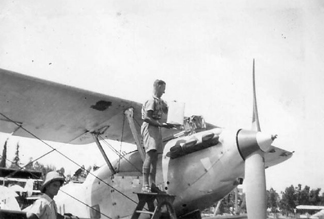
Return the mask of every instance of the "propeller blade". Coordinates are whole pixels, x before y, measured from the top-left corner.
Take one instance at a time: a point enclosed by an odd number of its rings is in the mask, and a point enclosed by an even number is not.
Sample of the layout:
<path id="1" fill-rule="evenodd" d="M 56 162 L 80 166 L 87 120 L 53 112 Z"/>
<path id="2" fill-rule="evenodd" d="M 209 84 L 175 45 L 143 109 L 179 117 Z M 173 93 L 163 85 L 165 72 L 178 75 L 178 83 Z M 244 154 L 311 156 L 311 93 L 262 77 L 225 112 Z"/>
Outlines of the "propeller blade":
<path id="1" fill-rule="evenodd" d="M 249 219 L 266 219 L 266 209 L 267 205 L 266 196 L 266 187 L 265 170 L 263 152 L 259 149 L 246 157 L 245 162 L 245 173 L 246 191 L 246 195 L 247 213 Z M 252 126 L 252 130 L 260 132 L 261 131 L 258 114 L 256 95 L 255 76 L 255 61 L 253 58 L 253 109 Z"/>
<path id="2" fill-rule="evenodd" d="M 261 131 L 259 120 L 258 113 L 257 105 L 256 94 L 255 77 L 255 60 L 253 59 L 253 90 L 253 107 L 252 124 L 252 130 L 259 131 Z"/>
<path id="3" fill-rule="evenodd" d="M 258 150 L 260 151 L 255 152 L 251 155 L 245 160 L 245 168 L 246 198 L 247 214 L 249 219 L 266 219 L 266 209 L 267 205 L 266 198 L 266 189 L 265 172 L 262 151 Z"/>

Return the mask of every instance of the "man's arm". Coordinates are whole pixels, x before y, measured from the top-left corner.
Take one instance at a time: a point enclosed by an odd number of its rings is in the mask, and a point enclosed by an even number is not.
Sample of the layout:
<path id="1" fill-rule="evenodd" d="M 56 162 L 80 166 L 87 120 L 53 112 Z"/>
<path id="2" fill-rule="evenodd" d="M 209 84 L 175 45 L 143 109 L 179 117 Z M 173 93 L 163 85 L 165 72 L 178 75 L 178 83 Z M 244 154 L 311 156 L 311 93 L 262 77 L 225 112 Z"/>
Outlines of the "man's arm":
<path id="1" fill-rule="evenodd" d="M 145 111 L 144 116 L 144 121 L 150 124 L 158 127 L 171 128 L 167 123 L 161 123 L 160 121 L 153 119 L 152 115 L 153 113 L 153 111 L 149 110 L 147 111 Z"/>
<path id="2" fill-rule="evenodd" d="M 65 213 L 63 217 L 61 214 L 57 213 L 57 219 L 80 219 L 78 217 L 73 215 L 69 213 Z"/>

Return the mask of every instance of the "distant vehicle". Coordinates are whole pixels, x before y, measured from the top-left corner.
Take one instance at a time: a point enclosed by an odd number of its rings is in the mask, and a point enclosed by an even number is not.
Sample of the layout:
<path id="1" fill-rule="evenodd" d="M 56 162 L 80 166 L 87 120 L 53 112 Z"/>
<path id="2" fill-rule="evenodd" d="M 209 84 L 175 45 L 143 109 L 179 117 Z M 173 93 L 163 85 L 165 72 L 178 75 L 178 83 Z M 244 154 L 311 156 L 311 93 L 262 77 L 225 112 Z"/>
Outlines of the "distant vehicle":
<path id="1" fill-rule="evenodd" d="M 299 216 L 299 218 L 305 218 L 320 219 L 324 219 L 324 206 L 305 205 L 304 205 L 300 205 L 296 206 L 296 212 Z"/>

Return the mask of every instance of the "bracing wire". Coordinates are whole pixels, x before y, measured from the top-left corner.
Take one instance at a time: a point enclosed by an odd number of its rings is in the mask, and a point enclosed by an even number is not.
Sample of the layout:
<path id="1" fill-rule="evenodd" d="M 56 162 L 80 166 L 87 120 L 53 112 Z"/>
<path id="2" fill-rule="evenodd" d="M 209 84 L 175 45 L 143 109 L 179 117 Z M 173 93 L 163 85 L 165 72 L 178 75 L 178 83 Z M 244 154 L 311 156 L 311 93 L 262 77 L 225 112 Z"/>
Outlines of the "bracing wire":
<path id="1" fill-rule="evenodd" d="M 20 165 L 19 168 L 13 172 L 5 176 L 5 178 L 9 178 L 11 176 L 15 175 L 18 171 L 22 170 L 29 164 L 35 161 L 32 161 L 29 162 L 29 163 L 21 167 Z M 34 172 L 29 172 L 32 176 L 37 177 L 39 177 L 33 173 Z M 13 161 L 6 158 L 6 160 L 12 163 L 13 163 Z M 41 158 L 39 158 L 35 160 L 36 161 L 37 160 Z"/>
<path id="2" fill-rule="evenodd" d="M 125 113 L 124 113 L 122 125 L 122 132 L 120 144 L 120 154 L 122 150 L 122 145 L 124 133 L 125 118 Z M 119 156 L 118 166 L 118 170 L 120 167 L 120 163 L 122 158 Z"/>
<path id="3" fill-rule="evenodd" d="M 135 123 L 140 127 L 140 123 L 134 118 Z"/>
<path id="4" fill-rule="evenodd" d="M 133 163 L 126 158 L 125 157 L 122 153 L 118 152 L 114 147 L 113 149 L 113 146 L 109 144 L 109 142 L 105 139 L 99 136 L 100 140 L 101 140 L 108 146 L 109 146 L 110 149 L 115 152 L 118 157 L 119 155 L 120 160 L 123 159 L 133 166 L 137 171 L 141 172 L 141 170 L 136 167 Z"/>
<path id="5" fill-rule="evenodd" d="M 119 152 L 112 146 L 108 143 L 108 141 L 100 136 L 99 135 L 100 140 L 101 140 L 119 157 L 118 168 L 119 169 L 121 159 L 123 159 L 133 166 L 137 171 L 141 172 L 141 170 L 137 168 L 134 164 L 127 159 L 125 157 L 122 153 L 121 151 L 122 147 L 124 133 L 126 116 L 125 113 L 123 117 L 122 128 L 122 132 L 120 146 L 120 150 Z M 138 127 L 139 125 L 139 124 L 136 120 Z"/>
<path id="6" fill-rule="evenodd" d="M 29 162 L 25 165 L 20 167 L 15 171 L 6 176 L 6 178 L 10 178 L 9 177 L 14 175 L 15 174 L 19 171 L 22 170 L 28 166 L 29 164 L 34 162 L 40 159 L 53 152 L 57 150 L 55 148 L 51 150 L 37 158 Z M 11 163 L 13 162 L 8 159 L 6 159 L 6 160 L 11 162 Z"/>
<path id="7" fill-rule="evenodd" d="M 55 151 L 62 156 L 73 163 L 78 166 L 82 169 L 84 170 L 86 169 L 72 159 L 67 156 L 43 140 L 25 128 L 20 124 L 12 120 L 8 117 L 1 113 L 0 114 L 1 115 L 9 121 L 13 123 L 21 128 L 36 139 L 52 149 L 51 151 L 42 156 L 43 157 L 52 152 Z M 137 204 L 138 202 L 134 200 L 117 189 L 92 173 L 90 171 L 89 174 L 90 174 L 97 179 L 109 187 L 113 189 L 117 192 L 134 203 Z M 38 159 L 40 159 L 39 157 Z"/>
<path id="8" fill-rule="evenodd" d="M 100 212 L 99 210 L 91 206 L 90 206 L 87 204 L 78 199 L 71 195 L 61 189 L 59 190 L 68 196 L 72 198 L 86 206 L 92 209 L 93 210 L 94 210 L 104 216 L 110 219 L 112 219 L 112 218 L 105 214 Z"/>

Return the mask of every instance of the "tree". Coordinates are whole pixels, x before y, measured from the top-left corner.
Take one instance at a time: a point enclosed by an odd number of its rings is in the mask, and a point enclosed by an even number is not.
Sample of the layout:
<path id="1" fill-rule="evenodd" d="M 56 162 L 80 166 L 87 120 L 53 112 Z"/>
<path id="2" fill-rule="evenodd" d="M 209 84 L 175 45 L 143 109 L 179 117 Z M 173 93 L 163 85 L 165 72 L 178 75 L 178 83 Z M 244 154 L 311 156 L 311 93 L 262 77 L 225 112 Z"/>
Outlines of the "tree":
<path id="1" fill-rule="evenodd" d="M 293 213 L 296 206 L 294 200 L 295 189 L 292 184 L 291 186 L 286 188 L 284 193 L 283 191 L 282 194 L 282 199 L 280 201 L 279 205 L 282 211 L 282 213 L 288 215 L 289 213 Z"/>
<path id="2" fill-rule="evenodd" d="M 272 213 L 276 213 L 278 212 L 277 208 L 278 210 L 280 199 L 279 194 L 272 188 L 268 191 L 267 192 L 267 208 L 270 208 L 270 210 Z"/>
<path id="3" fill-rule="evenodd" d="M 16 152 L 15 151 L 15 156 L 11 165 L 10 168 L 18 169 L 20 168 L 19 161 L 20 161 L 19 154 L 19 143 L 17 143 Z"/>
<path id="4" fill-rule="evenodd" d="M 310 188 L 309 186 L 305 186 L 303 190 L 302 187 L 302 185 L 300 184 L 297 185 L 299 186 L 295 188 L 295 195 L 294 199 L 296 207 L 298 205 L 308 205 L 310 204 L 309 200 Z"/>
<path id="5" fill-rule="evenodd" d="M 25 165 L 25 169 L 28 170 L 33 170 L 33 159 L 31 156 L 27 165 Z"/>
<path id="6" fill-rule="evenodd" d="M 52 165 L 46 165 L 46 166 L 42 164 L 37 161 L 36 161 L 33 166 L 33 168 L 34 170 L 42 172 L 44 178 L 48 172 L 55 171 L 56 169 L 56 167 Z"/>
<path id="7" fill-rule="evenodd" d="M 220 212 L 226 213 L 230 213 L 230 209 L 234 207 L 234 194 L 232 190 L 228 195 L 223 198 L 220 206 Z"/>
<path id="8" fill-rule="evenodd" d="M 323 205 L 324 203 L 324 192 L 321 197 L 319 196 L 321 188 L 311 190 L 309 186 L 305 186 L 302 190 L 302 186 L 303 185 L 299 184 L 295 188 L 292 184 L 290 187 L 286 188 L 285 192 L 282 193 L 282 198 L 280 201 L 280 207 L 283 211 L 284 214 L 293 213 L 297 205 Z"/>
<path id="9" fill-rule="evenodd" d="M 4 146 L 1 159 L 0 163 L 0 167 L 4 167 L 5 169 L 6 165 L 7 153 L 7 143 L 8 139 L 7 139 L 4 144 Z"/>
<path id="10" fill-rule="evenodd" d="M 42 164 L 41 164 L 37 161 L 33 164 L 33 168 L 32 166 L 33 170 L 39 171 L 42 171 Z"/>
<path id="11" fill-rule="evenodd" d="M 235 204 L 235 190 L 233 190 L 226 196 L 222 199 L 219 207 L 219 212 L 220 214 L 227 213 L 235 214 L 236 212 L 245 211 L 246 211 L 245 200 L 245 194 L 239 194 L 238 192 L 237 199 L 237 205 L 238 209 L 235 209 L 236 205 Z M 216 207 L 216 202 L 215 205 Z"/>
<path id="12" fill-rule="evenodd" d="M 324 193 L 322 193 L 322 195 L 318 198 L 320 198 L 319 205 L 322 205 L 323 207 L 324 203 Z"/>
<path id="13" fill-rule="evenodd" d="M 317 189 L 312 189 L 309 194 L 309 201 L 310 205 L 321 205 L 321 197 L 319 195 L 321 189 L 319 188 Z"/>

